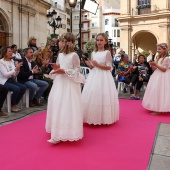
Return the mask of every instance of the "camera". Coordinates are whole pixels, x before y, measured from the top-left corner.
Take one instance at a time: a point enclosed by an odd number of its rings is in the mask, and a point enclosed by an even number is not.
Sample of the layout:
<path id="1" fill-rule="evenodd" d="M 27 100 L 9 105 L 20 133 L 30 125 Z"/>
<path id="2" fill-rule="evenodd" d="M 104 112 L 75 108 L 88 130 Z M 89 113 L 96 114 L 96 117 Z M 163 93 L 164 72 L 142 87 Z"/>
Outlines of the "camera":
<path id="1" fill-rule="evenodd" d="M 57 45 L 53 45 L 55 46 L 51 46 L 51 49 L 53 53 L 53 61 L 55 64 L 57 57 L 57 55 L 59 51 L 59 46 Z"/>

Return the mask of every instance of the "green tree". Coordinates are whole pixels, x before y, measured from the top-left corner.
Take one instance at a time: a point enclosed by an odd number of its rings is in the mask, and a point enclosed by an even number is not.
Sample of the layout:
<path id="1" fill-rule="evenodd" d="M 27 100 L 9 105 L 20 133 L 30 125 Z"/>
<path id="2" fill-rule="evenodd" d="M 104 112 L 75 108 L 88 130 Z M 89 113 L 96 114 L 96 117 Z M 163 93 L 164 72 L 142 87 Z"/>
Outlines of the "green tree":
<path id="1" fill-rule="evenodd" d="M 89 39 L 85 45 L 87 51 L 87 49 L 91 49 L 91 51 L 93 51 L 95 46 L 95 40 L 94 39 L 90 39 L 90 41 Z"/>

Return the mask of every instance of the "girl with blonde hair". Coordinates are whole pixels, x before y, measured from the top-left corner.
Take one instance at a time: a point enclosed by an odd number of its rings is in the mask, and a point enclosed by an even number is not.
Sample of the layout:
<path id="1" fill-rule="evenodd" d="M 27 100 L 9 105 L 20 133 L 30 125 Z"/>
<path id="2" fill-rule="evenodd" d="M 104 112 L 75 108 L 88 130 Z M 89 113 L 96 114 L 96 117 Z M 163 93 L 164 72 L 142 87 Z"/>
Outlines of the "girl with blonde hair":
<path id="1" fill-rule="evenodd" d="M 61 49 L 61 53 L 59 53 L 56 63 L 52 63 L 52 67 L 53 69 L 50 74 L 53 79 L 53 85 L 49 95 L 48 102 L 47 110 L 46 127 L 47 132 L 51 133 L 51 139 L 47 141 L 54 144 L 60 143 L 58 142 L 62 141 L 76 141 L 83 138 L 83 116 L 81 106 L 81 88 L 80 83 L 84 83 L 84 77 L 80 73 L 80 60 L 78 55 L 74 51 L 74 46 L 75 38 L 72 33 L 68 33 L 61 36 L 59 43 L 59 48 Z"/>
<path id="2" fill-rule="evenodd" d="M 83 110 L 84 118 L 84 122 L 90 124 L 98 125 L 107 124 L 111 124 L 115 122 L 119 119 L 119 104 L 117 91 L 116 89 L 114 80 L 111 73 L 112 65 L 112 58 L 111 54 L 109 50 L 108 38 L 106 34 L 102 33 L 101 33 L 97 35 L 95 45 L 95 51 L 93 51 L 91 56 L 91 60 L 87 61 L 87 63 L 91 69 L 91 70 L 88 77 L 83 89 L 82 96 Z"/>
<path id="3" fill-rule="evenodd" d="M 152 111 L 152 114 L 158 114 L 162 112 L 170 112 L 170 107 L 169 103 L 170 99 L 170 75 L 170 59 L 168 56 L 168 47 L 166 43 L 159 43 L 161 44 L 157 44 L 157 47 L 158 57 L 156 62 L 149 62 L 153 70 L 154 69 L 155 70 L 151 77 L 149 81 L 144 95 L 142 104 L 144 108 L 148 109 L 148 110 Z"/>

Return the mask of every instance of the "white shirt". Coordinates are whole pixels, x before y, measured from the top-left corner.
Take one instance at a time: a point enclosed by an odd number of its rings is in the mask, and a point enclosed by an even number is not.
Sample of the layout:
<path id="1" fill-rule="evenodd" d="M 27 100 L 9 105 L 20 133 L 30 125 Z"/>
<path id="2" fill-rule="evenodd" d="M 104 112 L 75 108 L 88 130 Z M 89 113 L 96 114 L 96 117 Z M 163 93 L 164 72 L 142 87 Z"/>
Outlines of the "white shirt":
<path id="1" fill-rule="evenodd" d="M 32 70 L 31 61 L 30 63 L 26 57 L 25 57 L 27 61 L 30 71 L 32 71 Z M 28 80 L 29 79 L 33 79 L 33 75 L 29 76 Z"/>
<path id="2" fill-rule="evenodd" d="M 4 58 L 0 60 L 0 84 L 4 85 L 7 80 L 13 76 L 16 76 L 19 72 L 20 71 L 15 71 L 15 67 L 14 62 L 13 60 L 8 61 L 4 60 Z"/>

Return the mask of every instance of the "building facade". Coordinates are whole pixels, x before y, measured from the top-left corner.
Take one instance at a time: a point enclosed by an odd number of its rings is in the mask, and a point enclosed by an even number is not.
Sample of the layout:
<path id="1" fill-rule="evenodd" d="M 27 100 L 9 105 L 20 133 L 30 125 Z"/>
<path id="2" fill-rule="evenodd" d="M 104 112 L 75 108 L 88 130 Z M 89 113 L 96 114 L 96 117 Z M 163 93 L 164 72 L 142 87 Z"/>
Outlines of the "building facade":
<path id="1" fill-rule="evenodd" d="M 23 48 L 27 47 L 27 44 L 29 37 L 34 36 L 37 38 L 37 45 L 40 46 L 46 43 L 47 37 L 47 27 L 43 24 L 47 25 L 47 17 L 46 19 L 47 10 L 50 9 L 51 5 L 48 1 L 42 0 L 12 0 L 14 1 L 8 0 L 1 0 L 0 3 L 0 45 L 3 46 L 8 46 L 12 44 L 17 44 L 19 48 Z"/>
<path id="2" fill-rule="evenodd" d="M 55 32 L 55 34 L 59 35 L 63 35 L 62 34 L 67 32 L 71 32 L 71 21 L 70 17 L 71 11 L 70 13 L 70 8 L 67 3 L 66 5 L 66 0 L 48 0 L 48 1 L 51 5 L 50 11 L 49 9 L 48 12 L 52 12 L 52 10 L 55 10 L 57 12 L 57 16 L 60 16 L 62 20 L 61 21 L 62 26 L 61 28 L 57 28 Z M 49 35 L 54 34 L 54 30 L 51 26 L 50 27 L 48 23 L 47 26 L 47 36 L 51 36 Z"/>
<path id="3" fill-rule="evenodd" d="M 144 51 L 149 52 L 147 51 L 151 50 L 156 53 L 156 44 L 159 43 L 163 42 L 167 43 L 170 48 L 170 1 L 168 0 L 159 1 L 157 0 L 121 0 L 121 15 L 118 19 L 120 23 L 121 32 L 120 43 L 120 44 L 124 51 L 128 53 L 131 58 L 134 54 L 135 49 L 139 49 L 140 52 Z"/>
<path id="4" fill-rule="evenodd" d="M 95 38 L 98 33 L 104 32 L 108 34 L 109 39 L 111 39 L 115 47 L 119 46 L 120 44 L 120 32 L 119 25 L 117 19 L 120 15 L 120 0 L 113 0 L 115 1 L 107 0 L 96 0 L 99 5 L 96 14 L 93 14 L 87 11 L 82 9 L 81 16 L 81 35 L 82 39 L 81 44 L 82 50 L 86 51 L 85 45 L 87 41 L 93 38 Z M 72 31 L 75 36 L 79 36 L 80 16 L 80 5 L 79 0 L 76 6 L 72 11 Z"/>

